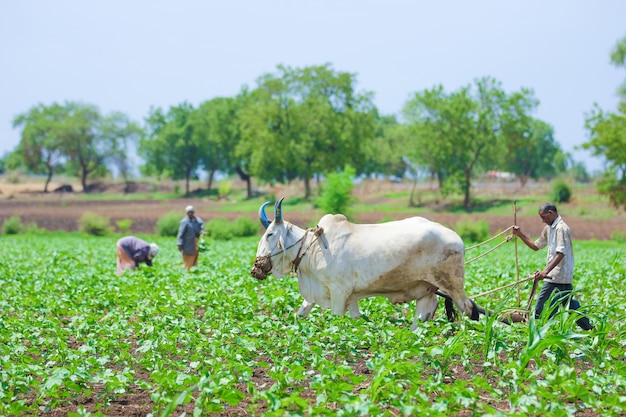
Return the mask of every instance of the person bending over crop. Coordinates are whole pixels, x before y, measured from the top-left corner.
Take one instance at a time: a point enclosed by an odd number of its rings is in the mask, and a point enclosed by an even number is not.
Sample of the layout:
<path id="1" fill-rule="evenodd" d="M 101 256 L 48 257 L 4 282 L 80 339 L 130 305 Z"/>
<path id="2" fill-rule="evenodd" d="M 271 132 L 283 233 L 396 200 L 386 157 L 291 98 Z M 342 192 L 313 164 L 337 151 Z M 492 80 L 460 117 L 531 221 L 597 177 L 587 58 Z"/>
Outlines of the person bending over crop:
<path id="1" fill-rule="evenodd" d="M 121 275 L 125 270 L 137 268 L 142 261 L 149 266 L 153 266 L 152 261 L 159 251 L 158 246 L 154 243 L 149 243 L 141 239 L 134 236 L 127 236 L 117 240 L 117 275 Z"/>
<path id="2" fill-rule="evenodd" d="M 579 302 L 571 297 L 574 268 L 574 256 L 570 229 L 559 214 L 555 205 L 551 203 L 545 203 L 539 209 L 539 216 L 546 225 L 537 240 L 533 241 L 522 232 L 519 226 L 513 226 L 513 234 L 521 238 L 528 247 L 535 251 L 548 246 L 546 267 L 540 271 L 536 271 L 534 275 L 535 280 L 544 280 L 535 308 L 535 317 L 537 318 L 541 315 L 545 304 L 553 293 L 557 293 L 552 300 L 552 305 L 560 302 L 564 306 L 569 299 L 569 309 L 574 310 L 579 310 L 581 306 Z M 583 330 L 592 330 L 594 327 L 583 313 L 579 312 L 581 316 L 576 322 Z M 558 309 L 554 308 L 551 313 L 550 318 L 554 315 Z"/>

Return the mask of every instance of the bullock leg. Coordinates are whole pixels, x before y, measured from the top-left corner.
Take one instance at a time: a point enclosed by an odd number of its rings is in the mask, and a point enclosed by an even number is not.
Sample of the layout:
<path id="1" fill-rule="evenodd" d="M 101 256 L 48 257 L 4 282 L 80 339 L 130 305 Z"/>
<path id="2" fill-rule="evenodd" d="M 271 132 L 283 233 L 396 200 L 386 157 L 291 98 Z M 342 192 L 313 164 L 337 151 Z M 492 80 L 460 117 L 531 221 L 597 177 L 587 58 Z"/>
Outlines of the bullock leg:
<path id="1" fill-rule="evenodd" d="M 315 305 L 315 303 L 309 302 L 306 300 L 304 300 L 299 310 L 298 311 L 298 315 L 302 317 L 307 317 L 311 310 Z"/>
<path id="2" fill-rule="evenodd" d="M 411 328 L 411 332 L 415 330 L 417 325 L 417 320 L 419 319 L 423 322 L 431 320 L 433 318 L 438 305 L 438 301 L 436 296 L 434 293 L 430 293 L 425 296 L 417 300 L 416 301 L 416 309 Z"/>
<path id="3" fill-rule="evenodd" d="M 339 293 L 331 293 L 331 310 L 333 315 L 337 315 L 341 316 L 345 314 L 348 303 L 348 299 L 343 294 Z"/>
<path id="4" fill-rule="evenodd" d="M 449 321 L 454 321 L 456 318 L 456 313 L 454 310 L 454 304 L 464 313 L 473 320 L 478 320 L 480 314 L 485 314 L 485 310 L 482 308 L 476 305 L 476 303 L 464 294 L 458 294 L 450 295 L 437 290 L 436 294 L 446 299 L 445 300 L 446 313 Z"/>
<path id="5" fill-rule="evenodd" d="M 350 315 L 351 318 L 356 319 L 360 318 L 360 313 L 358 305 L 358 300 L 349 304 L 348 308 Z"/>

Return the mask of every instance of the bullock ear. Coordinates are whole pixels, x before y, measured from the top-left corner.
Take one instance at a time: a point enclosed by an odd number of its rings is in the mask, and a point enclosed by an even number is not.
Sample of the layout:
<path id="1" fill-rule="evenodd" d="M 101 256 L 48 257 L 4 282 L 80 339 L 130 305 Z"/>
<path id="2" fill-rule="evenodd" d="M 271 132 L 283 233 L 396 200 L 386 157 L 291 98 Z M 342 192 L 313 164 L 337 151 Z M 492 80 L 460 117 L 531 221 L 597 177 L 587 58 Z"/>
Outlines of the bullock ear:
<path id="1" fill-rule="evenodd" d="M 265 212 L 265 207 L 269 204 L 271 204 L 268 202 L 264 202 L 266 203 L 262 204 L 259 210 L 259 220 L 266 230 L 270 223 Z"/>
<path id="2" fill-rule="evenodd" d="M 275 203 L 274 212 L 274 223 L 279 225 L 282 221 L 282 203 L 284 199 L 284 197 Z"/>

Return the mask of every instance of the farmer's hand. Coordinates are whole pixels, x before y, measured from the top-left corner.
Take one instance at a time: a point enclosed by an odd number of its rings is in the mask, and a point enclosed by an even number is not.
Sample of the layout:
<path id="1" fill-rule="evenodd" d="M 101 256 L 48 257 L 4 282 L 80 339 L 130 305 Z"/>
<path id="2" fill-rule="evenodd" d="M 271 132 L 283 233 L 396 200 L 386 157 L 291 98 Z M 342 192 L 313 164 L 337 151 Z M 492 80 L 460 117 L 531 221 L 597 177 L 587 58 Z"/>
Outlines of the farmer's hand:
<path id="1" fill-rule="evenodd" d="M 534 274 L 534 279 L 536 280 L 540 280 L 545 278 L 546 274 L 542 271 L 536 271 Z"/>

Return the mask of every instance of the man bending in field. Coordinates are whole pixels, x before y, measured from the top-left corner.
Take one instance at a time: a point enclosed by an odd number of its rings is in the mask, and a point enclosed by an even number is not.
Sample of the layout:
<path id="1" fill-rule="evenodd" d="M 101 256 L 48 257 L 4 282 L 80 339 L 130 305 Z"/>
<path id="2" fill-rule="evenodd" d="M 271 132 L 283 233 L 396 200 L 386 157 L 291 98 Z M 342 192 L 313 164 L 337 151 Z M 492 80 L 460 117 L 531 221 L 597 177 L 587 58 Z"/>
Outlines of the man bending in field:
<path id="1" fill-rule="evenodd" d="M 152 266 L 152 259 L 158 254 L 159 250 L 158 246 L 154 243 L 149 243 L 133 236 L 129 236 L 121 238 L 117 242 L 117 275 L 121 275 L 126 269 L 134 269 L 138 267 L 141 262 L 145 262 L 148 266 Z"/>
<path id="2" fill-rule="evenodd" d="M 538 239 L 534 241 L 530 240 L 521 230 L 519 226 L 514 226 L 513 234 L 521 238 L 526 245 L 535 251 L 548 246 L 546 267 L 541 271 L 535 272 L 534 276 L 535 280 L 544 280 L 536 305 L 535 314 L 536 319 L 540 316 L 546 303 L 552 294 L 556 293 L 552 301 L 552 305 L 560 302 L 564 306 L 569 299 L 569 309 L 578 311 L 581 306 L 579 302 L 571 297 L 574 268 L 574 260 L 571 233 L 570 229 L 558 213 L 554 203 L 544 203 L 539 210 L 539 215 L 545 225 Z M 587 317 L 578 312 L 581 316 L 576 322 L 583 330 L 590 330 L 594 328 Z M 554 315 L 557 309 L 553 308 L 550 317 Z"/>

